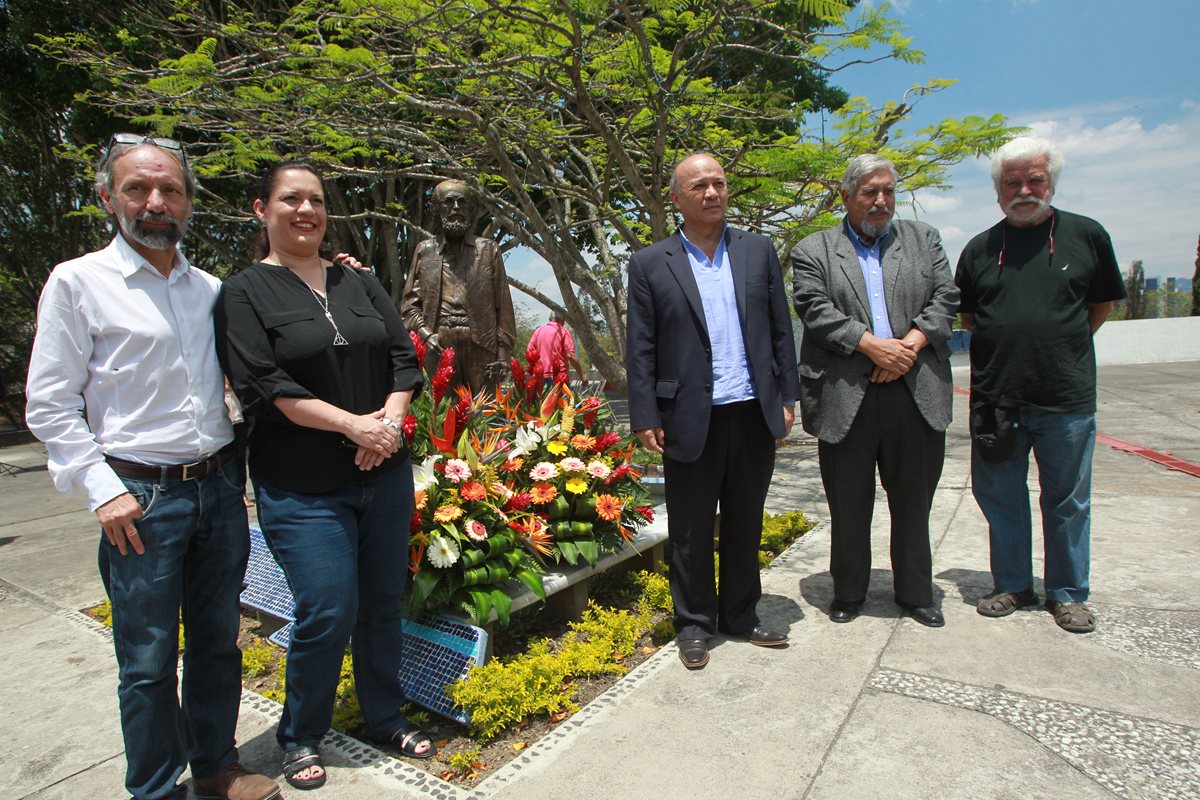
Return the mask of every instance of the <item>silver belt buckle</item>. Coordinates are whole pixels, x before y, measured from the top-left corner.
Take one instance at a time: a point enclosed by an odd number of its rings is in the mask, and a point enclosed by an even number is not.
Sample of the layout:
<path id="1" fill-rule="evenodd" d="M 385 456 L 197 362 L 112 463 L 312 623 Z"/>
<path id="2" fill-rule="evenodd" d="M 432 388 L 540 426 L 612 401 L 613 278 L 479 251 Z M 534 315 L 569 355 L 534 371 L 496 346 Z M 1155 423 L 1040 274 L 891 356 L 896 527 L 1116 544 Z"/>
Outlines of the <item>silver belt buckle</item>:
<path id="1" fill-rule="evenodd" d="M 207 474 L 207 470 L 203 472 L 199 472 L 200 468 L 204 467 L 209 463 L 206 461 L 199 461 L 188 464 L 181 465 L 181 481 L 187 481 L 203 477 Z M 196 470 L 200 473 L 195 475 L 190 474 L 192 470 Z"/>

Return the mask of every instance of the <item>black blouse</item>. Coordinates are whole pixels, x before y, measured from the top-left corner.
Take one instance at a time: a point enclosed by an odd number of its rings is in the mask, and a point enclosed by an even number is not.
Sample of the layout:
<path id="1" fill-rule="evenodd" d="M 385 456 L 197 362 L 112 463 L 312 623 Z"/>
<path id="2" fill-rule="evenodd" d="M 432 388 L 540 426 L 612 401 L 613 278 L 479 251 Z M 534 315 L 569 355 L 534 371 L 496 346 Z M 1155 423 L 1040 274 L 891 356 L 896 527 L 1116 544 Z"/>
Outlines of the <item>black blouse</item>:
<path id="1" fill-rule="evenodd" d="M 338 433 L 295 425 L 273 403 L 277 397 L 318 398 L 356 415 L 380 410 L 390 392 L 421 389 L 423 382 L 413 347 L 399 313 L 378 281 L 371 274 L 334 264 L 326 269 L 326 294 L 329 310 L 347 344 L 334 345 L 335 331 L 317 297 L 297 275 L 285 267 L 259 262 L 223 283 L 214 314 L 218 357 L 252 425 L 249 437 L 249 463 L 252 474 L 286 491 L 313 493 L 332 491 L 398 465 L 404 460 L 395 455 L 367 474 L 353 464 L 357 447 Z"/>

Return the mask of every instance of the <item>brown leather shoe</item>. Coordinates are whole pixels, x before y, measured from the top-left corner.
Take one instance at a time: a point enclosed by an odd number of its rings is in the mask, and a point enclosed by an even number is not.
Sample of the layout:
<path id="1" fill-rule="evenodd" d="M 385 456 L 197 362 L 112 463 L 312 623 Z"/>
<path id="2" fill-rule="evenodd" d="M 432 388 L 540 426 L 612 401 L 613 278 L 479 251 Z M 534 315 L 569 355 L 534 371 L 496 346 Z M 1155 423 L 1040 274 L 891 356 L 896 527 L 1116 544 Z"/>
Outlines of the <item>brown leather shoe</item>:
<path id="1" fill-rule="evenodd" d="M 281 789 L 278 784 L 265 776 L 251 772 L 236 761 L 209 778 L 193 778 L 194 791 L 198 800 L 274 800 L 281 797 Z"/>

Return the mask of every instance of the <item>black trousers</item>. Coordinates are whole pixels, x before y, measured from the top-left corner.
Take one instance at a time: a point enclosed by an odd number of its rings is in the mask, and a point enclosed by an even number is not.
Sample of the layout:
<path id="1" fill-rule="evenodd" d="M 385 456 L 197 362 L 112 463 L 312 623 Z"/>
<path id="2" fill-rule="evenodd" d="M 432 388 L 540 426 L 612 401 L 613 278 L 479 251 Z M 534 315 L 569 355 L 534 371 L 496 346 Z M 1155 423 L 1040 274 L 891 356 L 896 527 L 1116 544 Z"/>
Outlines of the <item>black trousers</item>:
<path id="1" fill-rule="evenodd" d="M 831 570 L 836 601 L 859 602 L 866 598 L 871 568 L 871 527 L 875 495 L 875 467 L 887 496 L 891 520 L 891 560 L 896 601 L 921 607 L 932 603 L 932 564 L 929 537 L 929 513 L 944 461 L 945 433 L 933 430 L 924 419 L 903 379 L 870 386 L 846 438 L 836 444 L 819 441 L 819 465 L 831 516 Z"/>
<path id="2" fill-rule="evenodd" d="M 670 546 L 670 583 L 675 612 L 674 621 L 677 637 L 707 639 L 720 630 L 732 632 L 748 631 L 758 624 L 756 608 L 761 592 L 758 557 L 764 504 L 774 468 L 774 439 L 766 425 L 760 404 L 756 400 L 712 407 L 706 444 L 698 460 L 686 463 L 663 458 Z M 718 505 L 721 509 L 719 594 L 714 575 L 714 526 Z"/>

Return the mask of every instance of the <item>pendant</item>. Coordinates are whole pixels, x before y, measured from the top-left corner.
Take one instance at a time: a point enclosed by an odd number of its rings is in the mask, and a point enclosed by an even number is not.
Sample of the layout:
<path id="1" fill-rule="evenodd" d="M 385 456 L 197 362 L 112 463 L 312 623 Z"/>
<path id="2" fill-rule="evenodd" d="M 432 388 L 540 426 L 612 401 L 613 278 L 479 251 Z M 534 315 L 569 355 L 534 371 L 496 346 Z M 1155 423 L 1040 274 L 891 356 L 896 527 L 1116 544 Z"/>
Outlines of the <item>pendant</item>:
<path id="1" fill-rule="evenodd" d="M 348 346 L 349 342 L 339 333 L 341 332 L 336 332 L 335 338 L 333 342 L 334 346 Z"/>

